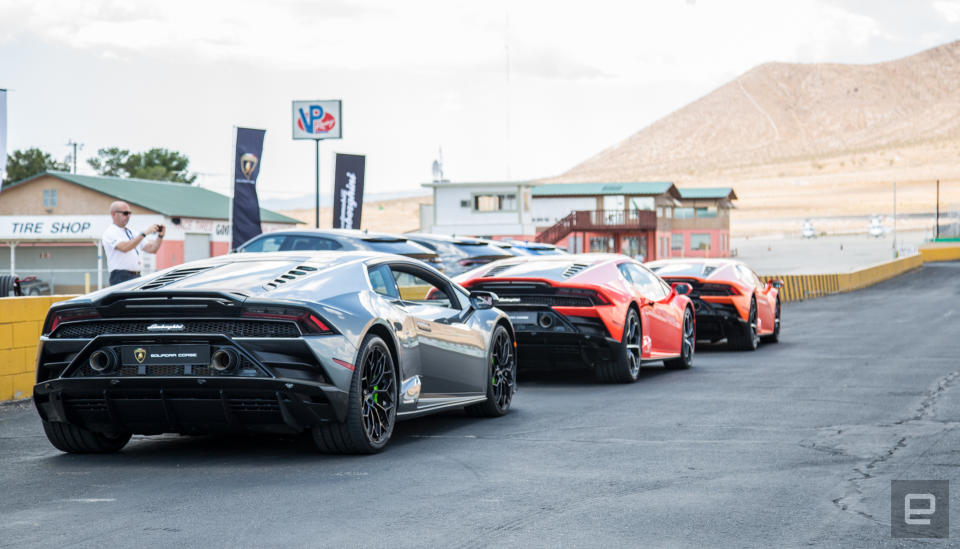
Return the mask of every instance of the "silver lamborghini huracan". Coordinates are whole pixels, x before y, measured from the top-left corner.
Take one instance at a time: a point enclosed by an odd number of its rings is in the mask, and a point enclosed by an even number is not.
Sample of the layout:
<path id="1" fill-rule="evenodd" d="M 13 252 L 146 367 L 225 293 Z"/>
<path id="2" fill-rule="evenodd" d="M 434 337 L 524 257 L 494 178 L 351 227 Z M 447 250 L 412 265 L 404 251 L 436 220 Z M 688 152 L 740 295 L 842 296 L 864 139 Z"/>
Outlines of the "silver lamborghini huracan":
<path id="1" fill-rule="evenodd" d="M 61 451 L 79 453 L 120 451 L 133 434 L 183 433 L 188 434 L 230 431 L 310 432 L 320 450 L 331 453 L 374 453 L 386 447 L 397 420 L 461 406 L 475 416 L 501 416 L 508 411 L 516 387 L 514 334 L 507 315 L 495 308 L 495 294 L 467 291 L 426 264 L 407 257 L 369 252 L 286 252 L 223 256 L 182 265 L 94 293 L 55 304 L 47 315 L 40 342 L 34 399 L 49 441 Z"/>

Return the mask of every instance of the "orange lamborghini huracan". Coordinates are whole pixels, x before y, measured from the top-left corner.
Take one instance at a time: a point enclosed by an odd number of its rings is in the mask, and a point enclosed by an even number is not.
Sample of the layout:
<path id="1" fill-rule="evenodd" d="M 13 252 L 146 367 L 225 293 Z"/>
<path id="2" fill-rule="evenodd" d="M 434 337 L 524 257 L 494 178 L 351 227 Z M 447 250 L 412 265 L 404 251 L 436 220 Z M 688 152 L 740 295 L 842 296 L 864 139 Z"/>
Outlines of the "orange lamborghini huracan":
<path id="1" fill-rule="evenodd" d="M 691 290 L 687 283 L 670 286 L 637 261 L 623 255 L 603 254 L 581 254 L 577 255 L 529 256 L 499 260 L 454 278 L 468 289 L 494 292 L 497 297 L 496 306 L 508 314 L 515 330 L 518 347 L 518 366 L 524 368 L 592 367 L 601 381 L 628 383 L 637 380 L 641 364 L 661 360 L 667 368 L 686 369 L 692 365 L 696 334 L 695 315 L 692 304 L 685 294 Z"/>
<path id="2" fill-rule="evenodd" d="M 692 286 L 691 298 L 696 311 L 698 339 L 715 342 L 726 338 L 729 348 L 741 350 L 755 350 L 761 340 L 774 343 L 779 341 L 781 326 L 781 303 L 778 295 L 783 281 L 763 282 L 751 269 L 741 262 L 727 259 L 697 259 L 690 258 L 660 260 L 647 263 L 648 267 L 669 283 L 683 282 Z"/>

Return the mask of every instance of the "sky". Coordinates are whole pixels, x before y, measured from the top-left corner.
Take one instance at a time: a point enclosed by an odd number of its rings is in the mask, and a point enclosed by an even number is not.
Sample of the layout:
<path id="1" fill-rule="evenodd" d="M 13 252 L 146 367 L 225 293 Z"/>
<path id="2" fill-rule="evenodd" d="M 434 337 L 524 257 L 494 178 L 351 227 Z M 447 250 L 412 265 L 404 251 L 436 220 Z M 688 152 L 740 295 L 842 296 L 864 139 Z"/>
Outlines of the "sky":
<path id="1" fill-rule="evenodd" d="M 219 1 L 0 0 L 0 88 L 8 88 L 8 151 L 38 146 L 59 159 L 69 154 L 68 141 L 83 143 L 80 160 L 95 155 L 99 148 L 115 146 L 136 151 L 162 146 L 187 154 L 201 186 L 229 194 L 234 125 L 267 129 L 258 188 L 263 200 L 291 199 L 314 193 L 314 142 L 291 140 L 291 100 L 342 99 L 344 138 L 321 143 L 321 193 L 332 193 L 333 153 L 366 154 L 366 193 L 412 192 L 431 179 L 431 166 L 442 148 L 445 178 L 455 181 L 527 180 L 559 174 L 761 63 L 770 62 L 874 63 L 899 58 L 960 38 L 960 0 L 911 1 L 861 0 L 600 0 L 562 1 L 489 0 L 465 2 L 451 0 Z M 84 160 L 78 172 L 94 174 Z"/>

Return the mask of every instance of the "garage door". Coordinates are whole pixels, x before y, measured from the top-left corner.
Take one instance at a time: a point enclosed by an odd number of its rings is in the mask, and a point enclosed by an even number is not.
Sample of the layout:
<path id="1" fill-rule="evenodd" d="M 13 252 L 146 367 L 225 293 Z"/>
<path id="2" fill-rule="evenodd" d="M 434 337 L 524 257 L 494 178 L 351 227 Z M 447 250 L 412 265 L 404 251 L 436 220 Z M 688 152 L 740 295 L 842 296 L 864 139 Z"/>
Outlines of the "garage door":
<path id="1" fill-rule="evenodd" d="M 209 233 L 186 233 L 184 247 L 184 262 L 189 262 L 210 257 L 210 237 Z"/>

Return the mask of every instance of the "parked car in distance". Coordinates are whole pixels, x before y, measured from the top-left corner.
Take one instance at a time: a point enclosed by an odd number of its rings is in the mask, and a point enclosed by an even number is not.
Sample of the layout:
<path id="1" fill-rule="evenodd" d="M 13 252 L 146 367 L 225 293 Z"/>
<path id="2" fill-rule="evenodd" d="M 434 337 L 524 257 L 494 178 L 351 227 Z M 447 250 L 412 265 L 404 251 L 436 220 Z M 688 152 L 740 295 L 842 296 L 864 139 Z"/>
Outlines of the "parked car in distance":
<path id="1" fill-rule="evenodd" d="M 508 240 L 507 242 L 513 245 L 514 249 L 520 250 L 527 255 L 565 255 L 569 253 L 565 250 L 554 245 L 550 244 L 534 242 L 513 240 Z"/>
<path id="2" fill-rule="evenodd" d="M 553 370 L 565 367 L 592 368 L 600 381 L 626 383 L 637 381 L 642 363 L 660 361 L 669 369 L 686 369 L 692 365 L 696 330 L 693 306 L 685 295 L 691 288 L 686 284 L 669 285 L 637 261 L 620 254 L 569 254 L 553 256 L 529 256 L 495 261 L 454 278 L 467 289 L 494 292 L 497 296 L 497 307 L 509 315 L 517 336 L 519 367 Z"/>
<path id="3" fill-rule="evenodd" d="M 812 222 L 809 220 L 804 220 L 801 230 L 801 234 L 802 238 L 814 238 L 816 235 Z"/>
<path id="4" fill-rule="evenodd" d="M 496 260 L 515 256 L 509 251 L 482 239 L 434 234 L 416 233 L 408 233 L 403 235 L 410 240 L 422 245 L 439 255 L 445 268 L 445 273 L 451 277 L 473 268 Z"/>
<path id="5" fill-rule="evenodd" d="M 516 387 L 514 334 L 507 315 L 493 306 L 494 296 L 485 292 L 470 293 L 434 269 L 408 257 L 363 251 L 347 252 L 301 251 L 221 256 L 180 265 L 50 307 L 40 337 L 34 401 L 48 439 L 59 450 L 71 453 L 109 453 L 121 450 L 134 434 L 238 432 L 308 433 L 321 452 L 365 454 L 381 451 L 391 439 L 396 421 L 460 407 L 473 416 L 497 417 L 508 413 Z"/>
<path id="6" fill-rule="evenodd" d="M 16 283 L 19 285 L 20 295 L 28 296 L 51 295 L 51 288 L 49 283 L 31 275 L 17 279 Z"/>
<path id="7" fill-rule="evenodd" d="M 781 326 L 781 306 L 779 291 L 783 283 L 779 280 L 765 282 L 745 264 L 739 261 L 726 259 L 664 259 L 645 264 L 668 283 L 688 283 L 692 288 L 690 295 L 697 315 L 698 339 L 714 342 L 726 339 L 729 348 L 739 350 L 755 350 L 760 341 L 775 343 L 779 341 Z"/>
<path id="8" fill-rule="evenodd" d="M 418 259 L 443 272 L 444 266 L 440 256 L 435 252 L 403 236 L 390 234 L 344 229 L 304 229 L 272 232 L 259 235 L 249 240 L 233 251 L 238 253 L 251 252 L 298 251 L 314 250 L 319 251 L 352 251 L 363 250 L 395 254 Z"/>

